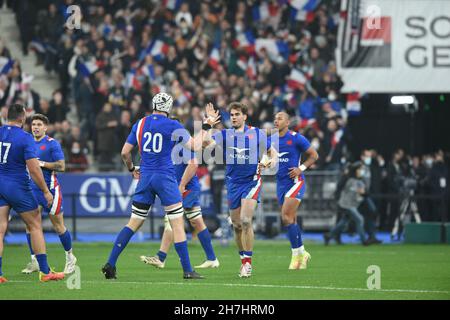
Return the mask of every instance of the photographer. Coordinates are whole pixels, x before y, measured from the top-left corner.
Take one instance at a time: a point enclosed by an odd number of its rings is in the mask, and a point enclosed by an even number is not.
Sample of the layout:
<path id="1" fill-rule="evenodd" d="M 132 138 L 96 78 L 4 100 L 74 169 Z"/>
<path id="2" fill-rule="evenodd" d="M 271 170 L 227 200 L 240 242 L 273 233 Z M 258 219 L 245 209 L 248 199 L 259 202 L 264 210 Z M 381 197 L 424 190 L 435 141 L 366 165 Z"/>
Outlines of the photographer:
<path id="1" fill-rule="evenodd" d="M 431 217 L 431 221 L 441 221 L 443 212 L 446 210 L 445 199 L 447 188 L 448 170 L 444 162 L 444 155 L 442 151 L 440 151 L 435 154 L 434 163 L 429 173 L 430 191 L 433 196 L 437 196 L 440 198 L 433 201 L 432 211 Z"/>
<path id="2" fill-rule="evenodd" d="M 340 235 L 345 229 L 348 223 L 351 221 L 355 222 L 357 232 L 363 245 L 367 245 L 372 244 L 366 240 L 364 228 L 364 219 L 358 210 L 359 205 L 362 203 L 365 192 L 365 185 L 362 179 L 362 172 L 363 166 L 361 162 L 356 162 L 350 166 L 347 180 L 344 187 L 341 192 L 338 203 L 338 210 L 342 213 L 342 217 L 334 228 L 328 233 L 324 234 L 325 245 L 328 245 L 331 239 L 339 239 Z"/>
<path id="3" fill-rule="evenodd" d="M 399 196 L 401 203 L 395 219 L 393 228 L 391 232 L 391 239 L 397 238 L 399 241 L 402 234 L 405 220 L 407 214 L 411 212 L 414 217 L 416 222 L 420 223 L 421 219 L 418 210 L 418 206 L 415 198 L 415 194 L 418 188 L 418 177 L 413 169 L 412 160 L 408 156 L 408 159 L 400 163 L 400 169 L 399 173 L 396 177 L 396 183 L 399 187 Z"/>
<path id="4" fill-rule="evenodd" d="M 368 234 L 368 239 L 367 241 L 373 244 L 379 244 L 383 242 L 376 238 L 376 222 L 378 214 L 377 208 L 373 200 L 370 196 L 372 185 L 372 167 L 379 166 L 377 160 L 374 161 L 373 154 L 371 150 L 363 150 L 361 154 L 362 167 L 361 168 L 362 175 L 362 179 L 365 185 L 366 194 L 363 201 L 358 209 L 364 215 L 365 219 L 365 229 Z"/>

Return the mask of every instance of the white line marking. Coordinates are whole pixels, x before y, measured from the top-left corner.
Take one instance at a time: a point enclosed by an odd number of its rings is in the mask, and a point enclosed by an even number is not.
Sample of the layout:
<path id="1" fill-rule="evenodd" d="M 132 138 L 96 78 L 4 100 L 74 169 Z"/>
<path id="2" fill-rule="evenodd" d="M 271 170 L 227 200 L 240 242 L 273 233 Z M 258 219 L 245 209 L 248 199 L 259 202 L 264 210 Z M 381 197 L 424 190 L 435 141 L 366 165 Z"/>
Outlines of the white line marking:
<path id="1" fill-rule="evenodd" d="M 144 281 L 140 282 L 136 281 L 126 281 L 107 280 L 103 281 L 82 281 L 82 284 L 118 284 L 141 285 L 173 285 L 204 286 L 212 286 L 235 287 L 271 288 L 305 289 L 340 291 L 350 291 L 385 292 L 410 293 L 439 294 L 450 294 L 450 291 L 436 290 L 425 290 L 403 289 L 379 289 L 357 288 L 330 287 L 328 286 L 309 286 L 281 285 L 259 284 L 240 284 L 236 283 L 228 284 L 224 283 L 190 282 L 152 282 Z M 12 280 L 8 283 L 31 283 L 35 281 Z"/>

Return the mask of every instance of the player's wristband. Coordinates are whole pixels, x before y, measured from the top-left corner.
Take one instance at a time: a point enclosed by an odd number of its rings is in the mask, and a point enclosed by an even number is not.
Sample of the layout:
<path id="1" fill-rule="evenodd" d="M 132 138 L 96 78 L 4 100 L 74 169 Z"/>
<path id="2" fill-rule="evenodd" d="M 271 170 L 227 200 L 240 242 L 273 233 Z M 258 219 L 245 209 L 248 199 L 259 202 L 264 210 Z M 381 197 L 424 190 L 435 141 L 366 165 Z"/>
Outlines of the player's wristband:
<path id="1" fill-rule="evenodd" d="M 130 169 L 129 170 L 128 168 L 129 172 L 134 172 L 135 170 L 135 166 L 133 165 L 134 166 Z"/>
<path id="2" fill-rule="evenodd" d="M 212 129 L 212 126 L 211 125 L 207 123 L 203 123 L 202 128 L 202 129 L 206 131 Z"/>
<path id="3" fill-rule="evenodd" d="M 306 171 L 307 169 L 307 167 L 306 166 L 302 164 L 303 165 L 299 165 L 301 166 L 299 167 L 302 172 Z"/>

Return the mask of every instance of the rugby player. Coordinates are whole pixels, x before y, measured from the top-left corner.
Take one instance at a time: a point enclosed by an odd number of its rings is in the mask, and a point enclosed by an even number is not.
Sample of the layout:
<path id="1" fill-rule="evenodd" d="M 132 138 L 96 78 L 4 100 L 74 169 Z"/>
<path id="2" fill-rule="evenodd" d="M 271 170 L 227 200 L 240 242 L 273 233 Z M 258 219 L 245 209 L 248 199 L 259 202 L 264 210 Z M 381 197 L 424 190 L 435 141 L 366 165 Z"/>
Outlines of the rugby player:
<path id="1" fill-rule="evenodd" d="M 297 211 L 305 193 L 306 187 L 304 173 L 318 158 L 318 154 L 305 137 L 300 134 L 289 130 L 290 121 L 289 116 L 286 112 L 278 112 L 275 117 L 274 124 L 278 132 L 271 139 L 278 139 L 278 169 L 276 177 L 277 179 L 277 196 L 279 204 L 281 207 L 281 216 L 283 225 L 287 227 L 288 237 L 290 241 L 292 253 L 292 257 L 289 267 L 290 270 L 301 269 L 306 269 L 311 256 L 305 249 L 302 240 L 301 231 L 297 221 Z M 302 164 L 300 164 L 302 153 L 306 156 Z"/>
<path id="2" fill-rule="evenodd" d="M 135 179 L 139 179 L 132 203 L 132 214 L 128 223 L 121 231 L 117 237 L 107 263 L 103 266 L 102 271 L 106 279 L 116 279 L 116 263 L 119 256 L 133 235 L 143 224 L 155 200 L 155 196 L 159 197 L 167 215 L 173 232 L 175 249 L 179 257 L 183 270 L 183 279 L 200 279 L 204 278 L 193 270 L 190 261 L 184 227 L 182 199 L 179 191 L 171 156 L 172 150 L 182 136 L 186 134 L 184 127 L 177 121 L 168 118 L 172 108 L 173 98 L 165 93 L 159 93 L 152 98 L 153 114 L 143 118 L 135 124 L 123 147 L 121 154 L 123 161 Z M 193 138 L 189 136 L 189 140 L 185 144 L 194 151 L 201 149 L 203 136 L 214 125 L 219 122 L 219 112 L 212 109 L 212 105 L 208 104 L 206 108 L 209 116 L 205 121 L 202 131 Z M 136 144 L 139 148 L 141 159 L 140 169 L 136 170 L 131 157 L 131 153 Z"/>
<path id="3" fill-rule="evenodd" d="M 31 189 L 30 176 L 43 193 L 46 207 L 51 207 L 53 203 L 53 196 L 46 184 L 37 157 L 33 137 L 22 129 L 25 119 L 25 107 L 20 104 L 11 104 L 8 109 L 8 123 L 0 128 L 0 175 L 2 180 L 0 184 L 0 283 L 8 282 L 2 273 L 3 241 L 7 228 L 9 213 L 12 207 L 21 217 L 29 230 L 32 248 L 39 266 L 39 280 L 44 282 L 64 279 L 64 273 L 53 272 L 48 266 L 45 241 L 42 229 L 41 218 L 38 209 L 38 204 Z"/>
<path id="4" fill-rule="evenodd" d="M 35 143 L 39 164 L 42 170 L 46 184 L 54 198 L 53 205 L 48 209 L 45 198 L 42 192 L 34 182 L 31 183 L 33 193 L 39 205 L 39 214 L 43 211 L 47 213 L 55 231 L 58 235 L 65 252 L 66 261 L 64 271 L 65 275 L 74 272 L 77 259 L 73 254 L 71 234 L 65 226 L 63 216 L 63 206 L 62 191 L 55 172 L 65 172 L 65 164 L 64 155 L 61 146 L 58 141 L 50 137 L 46 133 L 48 128 L 49 120 L 45 115 L 40 114 L 36 114 L 32 116 L 31 128 Z M 30 234 L 27 227 L 26 232 L 27 240 L 31 256 L 31 260 L 22 271 L 22 273 L 29 274 L 40 270 L 31 245 Z"/>

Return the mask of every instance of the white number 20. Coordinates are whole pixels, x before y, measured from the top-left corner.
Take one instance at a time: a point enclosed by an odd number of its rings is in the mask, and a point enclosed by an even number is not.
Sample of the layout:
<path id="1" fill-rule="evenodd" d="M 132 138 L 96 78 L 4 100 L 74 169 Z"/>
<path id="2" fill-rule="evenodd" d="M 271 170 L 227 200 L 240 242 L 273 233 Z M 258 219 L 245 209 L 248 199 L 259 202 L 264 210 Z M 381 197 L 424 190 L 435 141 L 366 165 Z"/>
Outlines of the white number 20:
<path id="1" fill-rule="evenodd" d="M 6 164 L 10 148 L 12 143 L 0 142 L 0 163 Z M 3 146 L 5 147 L 5 151 L 2 158 L 2 152 L 3 152 L 2 148 Z"/>
<path id="2" fill-rule="evenodd" d="M 147 139 L 143 147 L 143 151 L 145 152 L 149 152 L 160 153 L 162 149 L 162 145 L 163 139 L 161 133 L 155 133 L 152 137 L 152 133 L 148 132 L 144 132 L 144 139 Z M 152 143 L 152 149 L 149 148 L 150 143 Z"/>

